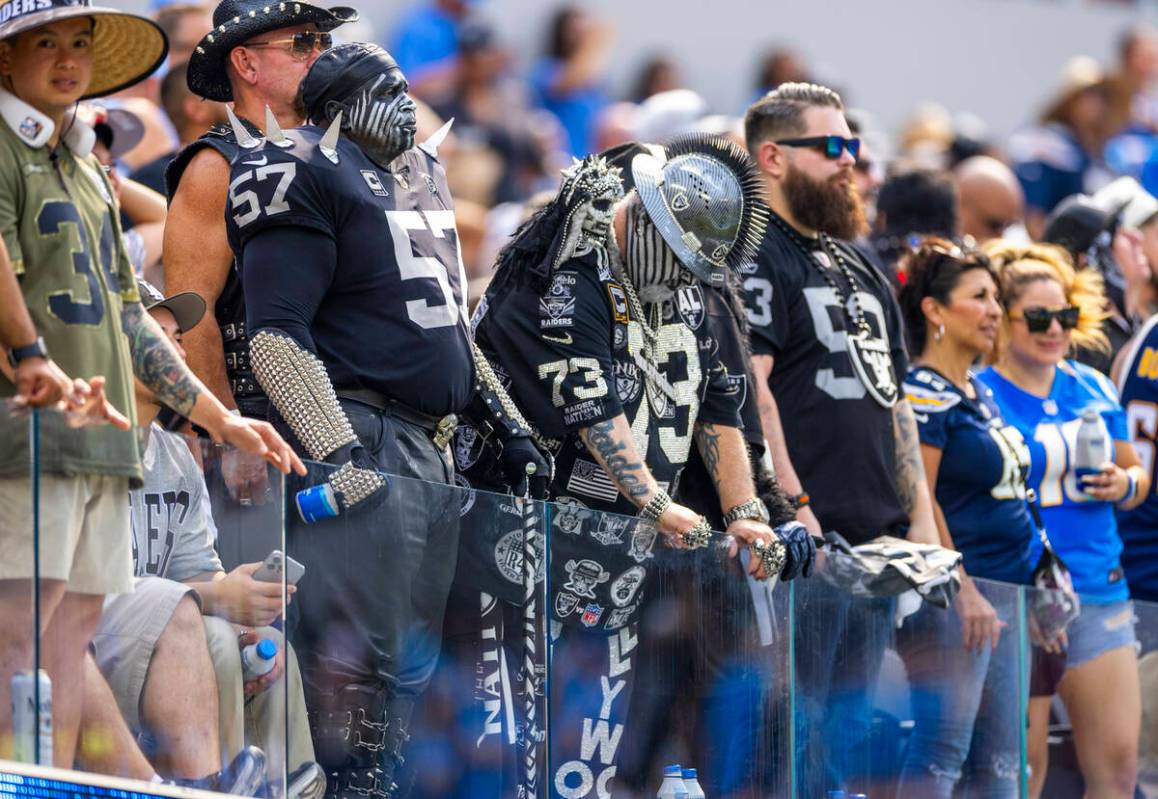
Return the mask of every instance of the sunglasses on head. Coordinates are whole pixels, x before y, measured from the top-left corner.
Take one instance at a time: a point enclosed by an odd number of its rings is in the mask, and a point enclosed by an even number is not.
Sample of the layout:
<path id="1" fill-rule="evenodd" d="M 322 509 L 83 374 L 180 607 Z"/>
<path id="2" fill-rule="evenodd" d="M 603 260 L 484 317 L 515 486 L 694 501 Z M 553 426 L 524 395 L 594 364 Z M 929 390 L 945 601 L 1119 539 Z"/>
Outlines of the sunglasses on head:
<path id="1" fill-rule="evenodd" d="M 778 145 L 783 145 L 795 147 L 804 147 L 816 150 L 824 154 L 827 159 L 834 160 L 839 159 L 843 151 L 847 149 L 850 155 L 855 159 L 859 156 L 861 142 L 859 138 L 846 138 L 836 135 L 783 139 L 774 141 Z"/>
<path id="2" fill-rule="evenodd" d="M 306 58 L 317 49 L 324 51 L 330 49 L 333 44 L 332 34 L 312 31 L 297 32 L 291 37 L 281 39 L 247 42 L 244 47 L 273 46 L 284 46 L 289 45 L 289 49 L 292 55 L 297 58 Z"/>
<path id="3" fill-rule="evenodd" d="M 1012 321 L 1024 320 L 1030 333 L 1046 332 L 1051 327 L 1053 319 L 1057 319 L 1063 330 L 1073 330 L 1079 322 L 1080 310 L 1077 306 L 1071 305 L 1053 309 L 1041 307 L 1026 308 L 1019 312 L 1010 312 L 1009 317 Z"/>

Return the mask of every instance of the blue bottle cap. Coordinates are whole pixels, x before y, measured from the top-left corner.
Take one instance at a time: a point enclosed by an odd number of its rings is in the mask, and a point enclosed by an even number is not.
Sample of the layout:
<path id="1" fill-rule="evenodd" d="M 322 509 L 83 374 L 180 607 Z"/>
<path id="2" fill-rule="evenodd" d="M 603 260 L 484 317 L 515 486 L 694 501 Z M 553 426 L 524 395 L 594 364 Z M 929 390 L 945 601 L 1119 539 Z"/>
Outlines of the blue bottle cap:
<path id="1" fill-rule="evenodd" d="M 698 778 L 698 773 L 696 768 L 682 768 L 682 778 L 686 780 L 693 780 Z"/>
<path id="2" fill-rule="evenodd" d="M 682 770 L 679 764 L 666 765 L 664 769 L 664 778 L 669 777 L 682 778 Z"/>
<path id="3" fill-rule="evenodd" d="M 269 639 L 263 639 L 256 646 L 256 653 L 262 660 L 270 660 L 276 657 L 277 651 L 277 646 L 275 642 Z"/>
<path id="4" fill-rule="evenodd" d="M 295 497 L 295 501 L 300 516 L 308 525 L 323 519 L 337 517 L 339 513 L 337 502 L 329 483 L 323 483 L 313 487 L 299 491 Z"/>

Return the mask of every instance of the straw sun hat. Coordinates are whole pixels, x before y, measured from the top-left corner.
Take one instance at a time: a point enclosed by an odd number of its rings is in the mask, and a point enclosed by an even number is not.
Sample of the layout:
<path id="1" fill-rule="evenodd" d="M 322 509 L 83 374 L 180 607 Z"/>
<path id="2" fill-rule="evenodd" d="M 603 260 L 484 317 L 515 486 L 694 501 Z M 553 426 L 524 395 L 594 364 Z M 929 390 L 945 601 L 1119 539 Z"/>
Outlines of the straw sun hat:
<path id="1" fill-rule="evenodd" d="M 0 0 L 0 42 L 15 35 L 54 22 L 80 17 L 91 17 L 94 22 L 93 57 L 93 76 L 87 92 L 82 99 L 106 96 L 133 85 L 147 77 L 162 63 L 168 52 L 168 43 L 161 29 L 149 19 L 112 8 L 91 5 L 91 0 Z"/>

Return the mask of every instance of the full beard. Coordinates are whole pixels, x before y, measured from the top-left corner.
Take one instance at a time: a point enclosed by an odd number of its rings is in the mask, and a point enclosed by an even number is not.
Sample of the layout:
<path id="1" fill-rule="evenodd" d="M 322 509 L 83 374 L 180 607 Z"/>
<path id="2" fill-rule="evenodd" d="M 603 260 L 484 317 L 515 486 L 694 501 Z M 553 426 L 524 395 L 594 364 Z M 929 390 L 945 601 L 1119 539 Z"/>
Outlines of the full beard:
<path id="1" fill-rule="evenodd" d="M 825 233 L 835 239 L 852 240 L 866 232 L 867 225 L 862 201 L 851 178 L 843 183 L 835 179 L 819 181 L 813 179 L 797 168 L 790 166 L 783 182 L 783 191 L 790 210 L 796 222 L 807 228 Z"/>

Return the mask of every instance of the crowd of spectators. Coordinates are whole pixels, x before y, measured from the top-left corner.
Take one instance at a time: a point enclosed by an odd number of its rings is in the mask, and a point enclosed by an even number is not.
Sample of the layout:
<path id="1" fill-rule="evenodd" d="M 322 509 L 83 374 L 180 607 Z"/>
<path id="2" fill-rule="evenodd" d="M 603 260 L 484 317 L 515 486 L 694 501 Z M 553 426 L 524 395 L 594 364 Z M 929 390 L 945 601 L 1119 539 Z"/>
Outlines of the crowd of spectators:
<path id="1" fill-rule="evenodd" d="M 661 144 L 689 133 L 716 133 L 746 147 L 761 171 L 781 246 L 744 275 L 760 419 L 781 486 L 799 505 L 799 519 L 814 535 L 833 528 L 857 545 L 885 532 L 962 551 L 965 574 L 951 621 L 972 656 L 943 669 L 922 629 L 942 626 L 943 610 L 928 608 L 906 622 L 895 643 L 915 688 L 914 728 L 897 796 L 949 796 L 964 786 L 995 796 L 1018 796 L 1009 763 L 1021 720 L 1006 700 L 1020 676 L 1006 671 L 1009 616 L 973 577 L 1029 585 L 1050 546 L 1068 565 L 1084 605 L 1066 631 L 1036 633 L 1029 722 L 1030 796 L 1043 796 L 1053 695 L 1064 700 L 1088 796 L 1131 797 L 1158 765 L 1138 757 L 1143 715 L 1154 712 L 1141 690 L 1130 599 L 1158 600 L 1154 516 L 1149 515 L 1155 430 L 1119 394 L 1130 376 L 1158 375 L 1148 344 L 1158 299 L 1158 29 L 1142 24 L 1123 34 L 1115 65 L 1075 56 L 1038 114 L 1004 142 L 990 138 L 980 122 L 932 105 L 920 106 L 894 140 L 876 128 L 870 112 L 847 107 L 835 92 L 812 85 L 807 61 L 787 46 L 772 49 L 759 65 L 746 118 L 685 87 L 678 58 L 648 56 L 625 97 L 612 96 L 606 82 L 614 25 L 577 4 L 553 13 L 540 51 L 522 71 L 499 29 L 469 0 L 419 0 L 382 41 L 404 71 L 419 107 L 418 141 L 455 119 L 444 153 L 472 304 L 484 294 L 498 252 L 523 221 L 552 195 L 571 159 L 636 141 Z M 261 458 L 284 470 L 300 465 L 271 426 L 224 431 L 221 402 L 178 408 L 202 427 L 250 452 L 245 464 L 187 448 L 166 426 L 166 407 L 182 403 L 167 380 L 132 383 L 145 472 L 130 494 L 136 593 L 120 594 L 127 576 L 94 582 L 84 595 L 109 593 L 103 609 L 52 594 L 48 605 L 75 620 L 44 631 L 51 640 L 93 640 L 93 647 L 46 659 L 65 676 L 54 701 L 74 704 L 56 764 L 155 780 L 161 777 L 242 794 L 265 791 L 266 756 L 286 729 L 293 744 L 267 770 L 290 773 L 291 791 L 319 782 L 296 659 L 274 624 L 281 610 L 280 585 L 255 581 L 256 560 L 225 569 L 217 547 L 223 496 L 247 506 L 270 494 Z M 225 250 L 200 232 L 219 222 L 226 198 L 200 195 L 174 203 L 173 159 L 212 127 L 229 125 L 226 103 L 205 100 L 190 88 L 188 61 L 213 25 L 214 3 L 155 1 L 152 15 L 169 40 L 167 59 L 148 78 L 127 90 L 80 104 L 78 115 L 95 131 L 94 153 L 119 204 L 123 241 L 99 240 L 131 263 L 138 297 L 182 360 L 182 339 L 229 290 L 207 300 L 188 290 L 178 260 L 193 273 Z M 825 365 L 835 348 L 807 307 L 831 287 L 833 308 L 849 305 L 884 344 L 907 420 Z M 891 619 L 861 619 L 846 599 L 802 609 L 841 619 L 833 650 L 812 649 L 804 697 L 824 707 L 833 686 L 815 678 L 845 635 L 881 641 Z M 1074 436 L 1086 409 L 1097 408 L 1112 440 L 1107 463 L 1083 484 L 1073 474 Z M 129 424 L 106 401 L 103 375 L 75 375 L 67 399 L 72 421 Z M 274 670 L 256 681 L 242 677 L 239 646 L 273 638 L 281 652 Z M 0 231 L 16 276 L 24 281 L 13 202 L 0 198 Z M 62 375 L 8 372 L 0 386 L 31 400 Z M 861 485 L 834 499 L 849 470 L 828 457 L 845 446 L 859 453 Z M 0 115 L 13 91 L 10 42 L 0 53 Z M 28 653 L 8 629 L 2 661 L 14 669 Z M 810 267 L 813 258 L 844 270 L 851 293 Z M 15 620 L 30 626 L 28 602 L 0 591 Z M 849 713 L 833 712 L 821 734 L 837 737 Z M 0 328 L 6 348 L 27 333 L 11 320 Z M 852 782 L 827 766 L 814 788 Z M 235 405 L 224 374 L 212 388 L 230 409 Z M 835 154 L 814 149 L 816 136 L 839 139 Z M 778 101 L 798 105 L 795 116 L 767 110 Z M 20 295 L 0 273 L 0 297 Z M 892 468 L 910 444 L 919 458 Z M 27 527 L 29 522 L 0 514 L 0 524 Z M 223 491 L 213 504 L 203 475 Z M 109 386 L 112 400 L 125 400 L 125 387 Z"/>

